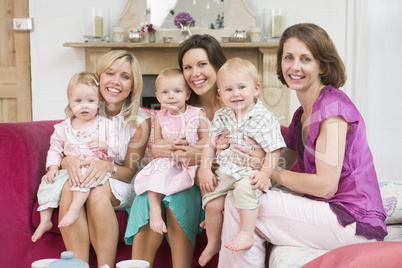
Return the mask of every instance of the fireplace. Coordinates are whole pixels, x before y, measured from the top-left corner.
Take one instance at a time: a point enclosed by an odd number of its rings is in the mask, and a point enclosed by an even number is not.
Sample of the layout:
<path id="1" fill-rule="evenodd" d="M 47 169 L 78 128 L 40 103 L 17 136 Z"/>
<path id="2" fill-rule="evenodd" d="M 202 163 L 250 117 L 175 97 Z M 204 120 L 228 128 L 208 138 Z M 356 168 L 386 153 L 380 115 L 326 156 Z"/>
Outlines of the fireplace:
<path id="1" fill-rule="evenodd" d="M 160 105 L 155 95 L 156 88 L 155 87 L 155 82 L 157 75 L 143 75 L 143 89 L 141 99 L 141 106 L 153 109 L 160 109 Z"/>

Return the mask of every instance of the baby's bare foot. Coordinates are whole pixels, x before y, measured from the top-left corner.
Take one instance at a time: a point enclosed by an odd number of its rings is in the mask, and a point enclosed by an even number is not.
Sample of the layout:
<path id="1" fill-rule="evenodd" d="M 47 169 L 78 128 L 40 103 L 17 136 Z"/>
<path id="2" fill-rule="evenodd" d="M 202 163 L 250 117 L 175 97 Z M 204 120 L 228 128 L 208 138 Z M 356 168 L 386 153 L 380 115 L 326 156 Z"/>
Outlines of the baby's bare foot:
<path id="1" fill-rule="evenodd" d="M 167 229 L 165 223 L 160 215 L 155 215 L 157 216 L 150 216 L 150 227 L 153 231 L 158 233 L 161 234 L 167 233 Z"/>
<path id="2" fill-rule="evenodd" d="M 75 210 L 70 209 L 64 216 L 62 219 L 59 223 L 58 227 L 65 227 L 69 226 L 75 222 L 79 217 L 79 210 L 75 211 Z"/>
<path id="3" fill-rule="evenodd" d="M 245 232 L 241 232 L 241 230 L 233 239 L 233 240 L 225 244 L 224 246 L 229 249 L 236 252 L 247 249 L 252 247 L 254 243 L 253 236 Z"/>
<path id="4" fill-rule="evenodd" d="M 206 265 L 212 258 L 212 257 L 220 251 L 221 243 L 217 242 L 218 243 L 211 243 L 209 241 L 206 247 L 202 253 L 199 258 L 199 263 L 202 267 Z"/>
<path id="5" fill-rule="evenodd" d="M 205 229 L 206 229 L 206 224 L 205 220 L 203 221 L 198 225 L 202 228 Z"/>
<path id="6" fill-rule="evenodd" d="M 46 221 L 48 222 L 41 222 L 34 233 L 31 238 L 32 242 L 35 242 L 40 239 L 43 234 L 48 231 L 53 227 L 53 223 L 50 221 Z"/>

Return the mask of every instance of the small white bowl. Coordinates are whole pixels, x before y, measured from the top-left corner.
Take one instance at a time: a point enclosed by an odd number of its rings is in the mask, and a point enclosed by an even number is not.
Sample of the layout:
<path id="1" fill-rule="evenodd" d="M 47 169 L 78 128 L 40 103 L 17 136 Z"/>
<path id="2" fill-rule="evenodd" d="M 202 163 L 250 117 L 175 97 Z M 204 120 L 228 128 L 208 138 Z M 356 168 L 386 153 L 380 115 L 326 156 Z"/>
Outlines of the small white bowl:
<path id="1" fill-rule="evenodd" d="M 222 37 L 222 41 L 223 43 L 227 43 L 230 42 L 231 38 L 232 37 Z"/>
<path id="2" fill-rule="evenodd" d="M 44 268 L 48 267 L 48 265 L 54 261 L 58 260 L 56 259 L 41 259 L 43 260 L 38 260 L 32 263 L 31 266 L 33 268 Z"/>
<path id="3" fill-rule="evenodd" d="M 163 42 L 166 43 L 171 43 L 172 41 L 172 37 L 163 37 Z"/>
<path id="4" fill-rule="evenodd" d="M 144 268 L 148 268 L 150 267 L 150 263 L 146 261 L 142 260 L 125 260 L 127 261 L 122 261 L 116 264 L 116 268 L 129 268 L 133 267 Z"/>

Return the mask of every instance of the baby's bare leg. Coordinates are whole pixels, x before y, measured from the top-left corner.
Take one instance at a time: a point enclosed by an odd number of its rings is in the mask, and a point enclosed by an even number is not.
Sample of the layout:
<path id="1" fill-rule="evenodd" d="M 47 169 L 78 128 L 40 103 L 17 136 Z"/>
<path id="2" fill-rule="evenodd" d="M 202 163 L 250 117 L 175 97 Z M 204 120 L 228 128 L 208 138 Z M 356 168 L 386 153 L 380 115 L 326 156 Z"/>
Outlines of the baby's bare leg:
<path id="1" fill-rule="evenodd" d="M 150 191 L 148 191 L 148 195 L 150 210 L 150 222 L 149 224 L 151 229 L 155 232 L 162 234 L 167 232 L 166 224 L 165 223 L 162 217 L 162 215 L 161 202 L 164 196 L 163 194 L 158 193 Z"/>
<path id="2" fill-rule="evenodd" d="M 225 247 L 233 251 L 239 251 L 253 247 L 254 241 L 254 233 L 256 222 L 258 215 L 258 208 L 255 209 L 239 209 L 240 221 L 240 230 L 238 234 L 229 242 L 225 244 Z"/>
<path id="3" fill-rule="evenodd" d="M 215 254 L 219 252 L 221 245 L 221 235 L 223 219 L 222 210 L 223 212 L 225 197 L 225 195 L 212 200 L 206 204 L 205 209 L 205 220 L 206 230 L 208 242 L 206 247 L 199 258 L 199 262 L 200 266 L 205 266 L 211 259 Z"/>
<path id="4" fill-rule="evenodd" d="M 40 213 L 40 223 L 36 230 L 35 231 L 31 239 L 32 239 L 32 242 L 36 242 L 39 238 L 40 239 L 43 234 L 48 231 L 53 227 L 53 224 L 51 220 L 52 214 L 54 210 L 54 208 L 48 208 L 44 210 L 41 210 Z"/>
<path id="5" fill-rule="evenodd" d="M 69 209 L 62 219 L 59 223 L 58 227 L 66 227 L 74 223 L 78 218 L 80 214 L 80 211 L 82 207 L 85 203 L 89 195 L 89 192 L 73 191 L 73 199 Z"/>

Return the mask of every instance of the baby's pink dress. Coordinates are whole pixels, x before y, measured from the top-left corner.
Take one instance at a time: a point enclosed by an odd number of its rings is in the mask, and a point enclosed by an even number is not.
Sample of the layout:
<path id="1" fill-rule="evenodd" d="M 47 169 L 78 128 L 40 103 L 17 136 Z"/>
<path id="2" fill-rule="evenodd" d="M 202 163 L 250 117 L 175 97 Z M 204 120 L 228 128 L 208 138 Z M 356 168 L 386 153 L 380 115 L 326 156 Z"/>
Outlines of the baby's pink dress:
<path id="1" fill-rule="evenodd" d="M 139 195 L 147 191 L 157 192 L 166 195 L 170 195 L 187 189 L 193 186 L 196 171 L 198 166 L 185 167 L 181 162 L 177 162 L 170 158 L 161 157 L 153 160 L 139 172 L 135 179 L 134 185 L 136 194 Z M 165 138 L 185 136 L 190 146 L 194 146 L 199 141 L 198 133 L 200 108 L 187 105 L 187 109 L 183 114 L 175 116 L 171 115 L 166 109 L 159 111 L 158 115 L 162 131 L 162 137 Z"/>

